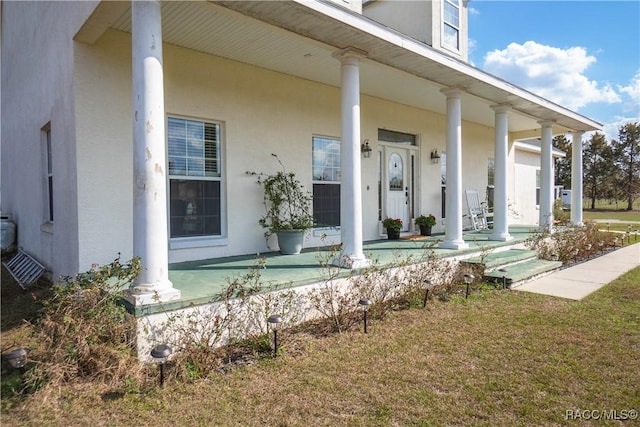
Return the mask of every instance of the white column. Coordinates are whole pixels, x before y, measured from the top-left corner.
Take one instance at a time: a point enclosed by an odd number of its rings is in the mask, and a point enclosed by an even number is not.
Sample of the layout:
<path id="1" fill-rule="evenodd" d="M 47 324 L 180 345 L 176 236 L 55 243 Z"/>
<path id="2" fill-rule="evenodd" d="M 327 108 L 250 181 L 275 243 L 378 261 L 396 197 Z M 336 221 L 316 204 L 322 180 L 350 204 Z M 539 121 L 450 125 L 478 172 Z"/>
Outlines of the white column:
<path id="1" fill-rule="evenodd" d="M 553 121 L 541 121 L 538 123 L 542 126 L 541 133 L 541 180 L 539 214 L 539 226 L 540 230 L 544 230 L 551 231 L 553 223 L 553 176 L 552 153 L 552 129 Z"/>
<path id="2" fill-rule="evenodd" d="M 490 240 L 503 241 L 508 241 L 513 239 L 508 230 L 508 202 L 507 193 L 508 171 L 507 167 L 508 145 L 508 112 L 512 106 L 504 104 L 490 107 L 495 111 L 495 125 L 494 184 L 494 197 L 493 201 L 494 217 L 493 232 L 490 237 Z"/>
<path id="3" fill-rule="evenodd" d="M 359 62 L 366 54 L 355 49 L 347 48 L 334 53 L 334 57 L 340 61 L 341 65 L 341 192 L 341 235 L 342 251 L 339 260 L 335 260 L 339 265 L 351 268 L 360 268 L 370 264 L 363 252 L 361 173 L 360 142 L 360 101 Z"/>
<path id="4" fill-rule="evenodd" d="M 165 120 L 163 80 L 161 8 L 159 1 L 131 1 L 132 33 L 133 105 L 133 158 L 134 162 L 133 205 L 133 254 L 141 258 L 142 270 L 129 291 L 131 303 L 141 305 L 180 299 L 180 292 L 174 288 L 168 278 L 168 238 L 166 190 L 166 179 Z"/>
<path id="5" fill-rule="evenodd" d="M 583 192 L 583 166 L 582 139 L 583 132 L 574 132 L 572 135 L 572 170 L 571 187 L 572 191 L 571 196 L 571 220 L 574 225 L 579 226 L 583 224 L 582 210 Z"/>
<path id="6" fill-rule="evenodd" d="M 505 104 L 492 106 L 495 115 L 494 176 L 493 203 L 493 232 L 489 238 L 491 240 L 497 240 L 505 242 L 514 239 L 509 233 L 509 225 L 507 201 L 507 185 L 508 179 L 507 162 L 507 158 L 509 150 L 509 115 L 510 105 Z"/>
<path id="7" fill-rule="evenodd" d="M 457 249 L 464 249 L 470 247 L 464 241 L 462 235 L 462 169 L 461 104 L 461 98 L 462 90 L 457 88 L 447 88 L 442 90 L 447 98 L 446 165 L 446 213 L 445 240 L 440 244 L 440 248 Z"/>

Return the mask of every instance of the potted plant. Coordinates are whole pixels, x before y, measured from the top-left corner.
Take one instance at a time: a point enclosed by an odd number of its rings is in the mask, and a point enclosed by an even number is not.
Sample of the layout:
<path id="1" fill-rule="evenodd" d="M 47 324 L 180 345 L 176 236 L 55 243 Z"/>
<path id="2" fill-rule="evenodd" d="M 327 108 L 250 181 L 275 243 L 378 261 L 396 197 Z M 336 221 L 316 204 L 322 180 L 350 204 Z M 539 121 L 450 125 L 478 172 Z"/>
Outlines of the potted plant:
<path id="1" fill-rule="evenodd" d="M 401 219 L 397 218 L 396 219 L 387 217 L 383 221 L 383 225 L 387 231 L 387 235 L 389 240 L 395 240 L 399 239 L 401 228 L 402 230 L 403 223 Z"/>
<path id="2" fill-rule="evenodd" d="M 277 159 L 282 169 L 274 174 L 269 174 L 250 172 L 246 173 L 258 177 L 257 183 L 263 187 L 264 193 L 264 203 L 266 211 L 265 215 L 260 218 L 259 224 L 268 230 L 264 235 L 268 238 L 272 233 L 277 235 L 280 252 L 284 254 L 299 254 L 303 244 L 305 231 L 314 226 L 314 219 L 311 213 L 311 205 L 312 195 L 304 187 L 293 172 L 288 172 L 276 154 L 270 154 Z"/>
<path id="3" fill-rule="evenodd" d="M 421 235 L 427 236 L 431 236 L 432 227 L 436 225 L 436 219 L 434 215 L 430 214 L 428 216 L 422 215 L 418 216 L 415 220 L 416 225 L 420 227 Z"/>

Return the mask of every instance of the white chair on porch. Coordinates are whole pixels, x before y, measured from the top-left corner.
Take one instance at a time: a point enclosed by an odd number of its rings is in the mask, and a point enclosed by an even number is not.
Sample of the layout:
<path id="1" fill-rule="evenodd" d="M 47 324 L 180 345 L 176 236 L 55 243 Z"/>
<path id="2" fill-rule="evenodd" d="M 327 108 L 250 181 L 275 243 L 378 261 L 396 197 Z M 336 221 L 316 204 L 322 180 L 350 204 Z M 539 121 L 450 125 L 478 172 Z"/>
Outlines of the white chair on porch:
<path id="1" fill-rule="evenodd" d="M 474 190 L 465 190 L 465 194 L 468 210 L 468 214 L 473 230 L 477 231 L 489 229 L 489 226 L 493 224 L 493 214 L 489 212 L 489 210 L 484 202 L 481 202 L 478 191 Z"/>

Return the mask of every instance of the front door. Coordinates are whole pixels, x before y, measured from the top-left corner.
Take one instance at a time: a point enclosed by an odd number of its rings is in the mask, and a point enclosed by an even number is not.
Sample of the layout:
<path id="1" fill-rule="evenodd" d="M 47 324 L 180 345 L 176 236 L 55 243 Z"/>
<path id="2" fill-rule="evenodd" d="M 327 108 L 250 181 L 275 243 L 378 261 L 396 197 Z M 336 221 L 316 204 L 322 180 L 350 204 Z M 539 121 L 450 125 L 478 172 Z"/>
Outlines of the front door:
<path id="1" fill-rule="evenodd" d="M 403 221 L 403 231 L 409 230 L 410 190 L 409 174 L 412 166 L 408 163 L 409 155 L 409 150 L 401 147 L 392 146 L 386 150 L 386 202 L 386 217 L 399 218 Z"/>

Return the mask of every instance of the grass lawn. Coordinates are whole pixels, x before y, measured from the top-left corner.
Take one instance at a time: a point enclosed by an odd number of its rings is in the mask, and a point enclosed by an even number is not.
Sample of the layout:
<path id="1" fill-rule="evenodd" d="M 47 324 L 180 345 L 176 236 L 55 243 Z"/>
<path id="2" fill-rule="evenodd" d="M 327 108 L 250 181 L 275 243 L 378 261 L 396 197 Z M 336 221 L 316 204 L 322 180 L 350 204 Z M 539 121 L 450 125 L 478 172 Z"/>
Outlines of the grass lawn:
<path id="1" fill-rule="evenodd" d="M 600 220 L 602 230 L 607 228 L 603 221 L 610 222 L 609 230 L 627 232 L 630 223 L 632 231 L 640 228 L 640 200 L 634 204 L 634 210 L 630 211 L 625 210 L 626 203 L 611 204 L 607 201 L 597 201 L 595 210 L 590 209 L 590 202 L 583 205 L 583 221 Z"/>
<path id="2" fill-rule="evenodd" d="M 45 396 L 36 394 L 29 399 L 4 406 L 1 425 L 50 426 L 88 425 L 271 426 L 348 426 L 535 425 L 572 425 L 576 423 L 565 419 L 566 410 L 640 410 L 640 268 L 635 269 L 581 301 L 572 301 L 515 291 L 485 291 L 466 299 L 457 297 L 446 303 L 431 301 L 427 308 L 395 312 L 383 320 L 373 320 L 367 335 L 358 330 L 323 338 L 305 338 L 302 334 L 280 333 L 283 355 L 196 381 L 182 383 L 170 378 L 161 390 L 154 384 L 74 384 Z M 599 421 L 593 425 L 614 425 L 612 421 Z"/>

